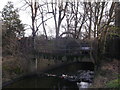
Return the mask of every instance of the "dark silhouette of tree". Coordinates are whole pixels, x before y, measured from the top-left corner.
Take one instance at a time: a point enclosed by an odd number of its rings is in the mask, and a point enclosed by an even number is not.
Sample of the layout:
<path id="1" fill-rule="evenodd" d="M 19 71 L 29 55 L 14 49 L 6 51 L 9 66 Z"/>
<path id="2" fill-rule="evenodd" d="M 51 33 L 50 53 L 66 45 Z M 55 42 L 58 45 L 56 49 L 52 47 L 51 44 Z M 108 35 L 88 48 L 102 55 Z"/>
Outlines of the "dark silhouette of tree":
<path id="1" fill-rule="evenodd" d="M 63 1 L 59 2 L 55 1 L 54 3 L 53 0 L 52 0 L 51 4 L 52 8 L 52 12 L 51 12 L 53 15 L 55 24 L 56 34 L 56 38 L 60 37 L 59 36 L 60 31 L 60 27 L 62 22 L 65 17 L 66 10 L 68 5 L 68 2 L 66 2 L 64 3 Z M 58 18 L 57 16 L 58 13 Z M 58 5 L 57 6 L 57 4 L 58 4 Z M 64 4 L 65 4 L 65 5 L 64 6 Z"/>
<path id="2" fill-rule="evenodd" d="M 2 20 L 4 24 L 4 27 L 2 31 L 2 37 L 3 41 L 2 46 L 3 44 L 3 49 L 7 49 L 5 50 L 9 52 L 7 53 L 15 54 L 17 48 L 18 42 L 17 44 L 17 39 L 20 38 L 24 37 L 24 30 L 25 32 L 24 27 L 24 25 L 22 24 L 20 19 L 19 18 L 18 9 L 15 9 L 13 4 L 12 2 L 8 2 L 7 5 L 6 4 L 2 11 Z"/>

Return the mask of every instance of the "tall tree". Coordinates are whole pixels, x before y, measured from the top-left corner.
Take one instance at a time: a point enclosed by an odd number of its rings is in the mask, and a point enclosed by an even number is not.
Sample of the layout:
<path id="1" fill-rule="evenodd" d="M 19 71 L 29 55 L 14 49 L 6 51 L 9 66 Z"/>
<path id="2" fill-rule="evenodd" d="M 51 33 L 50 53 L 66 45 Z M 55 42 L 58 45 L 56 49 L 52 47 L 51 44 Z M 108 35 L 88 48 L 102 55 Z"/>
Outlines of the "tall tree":
<path id="1" fill-rule="evenodd" d="M 35 42 L 36 32 L 38 31 L 38 27 L 36 25 L 36 20 L 38 12 L 39 6 L 38 2 L 36 1 L 38 0 L 32 1 L 34 0 L 29 1 L 25 0 L 26 4 L 28 4 L 31 10 L 31 15 L 32 25 L 31 30 L 32 28 L 32 42 L 33 40 L 32 45 L 33 50 L 35 50 Z"/>
<path id="2" fill-rule="evenodd" d="M 119 17 L 120 13 L 120 2 L 116 2 L 115 11 L 115 26 L 116 26 L 120 28 L 120 15 Z"/>
<path id="3" fill-rule="evenodd" d="M 25 37 L 24 36 L 24 25 L 22 24 L 20 19 L 19 18 L 18 9 L 15 9 L 13 3 L 12 2 L 8 2 L 7 5 L 6 4 L 2 11 L 2 17 L 4 25 L 4 28 L 2 32 L 2 37 L 4 42 L 2 43 L 3 47 L 3 50 L 5 46 L 6 49 L 7 50 L 11 53 L 13 54 L 16 49 L 17 41 L 16 43 L 17 38 Z"/>
<path id="4" fill-rule="evenodd" d="M 60 31 L 60 27 L 62 22 L 65 17 L 66 11 L 68 4 L 68 2 L 63 3 L 65 2 L 61 1 L 61 2 L 54 1 L 52 0 L 51 4 L 52 8 L 52 12 L 51 12 L 53 15 L 55 24 L 56 34 L 56 38 L 60 37 L 59 36 Z M 65 4 L 65 5 L 64 6 L 64 4 Z"/>
<path id="5" fill-rule="evenodd" d="M 74 37 L 72 38 L 79 39 L 81 37 L 81 33 L 83 26 L 86 21 L 87 17 L 86 19 L 86 12 L 85 8 L 82 9 L 84 10 L 81 10 L 81 6 L 84 7 L 86 7 L 86 3 L 81 2 L 77 2 L 79 1 L 77 0 L 73 2 L 68 2 L 68 4 L 66 12 L 66 27 L 67 25 L 66 29 L 67 27 L 66 31 L 61 34 L 61 35 L 66 34 L 70 35 L 68 34 L 70 34 Z"/>
<path id="6" fill-rule="evenodd" d="M 39 3 L 39 1 L 37 0 L 24 0 L 25 4 L 30 11 L 31 19 L 31 23 L 33 24 L 29 25 L 31 30 L 32 30 L 32 42 L 33 40 L 32 47 L 34 51 L 35 49 L 35 38 L 37 34 L 37 32 L 38 32 L 41 25 L 43 25 L 43 29 L 47 40 L 47 34 L 45 26 L 45 22 L 50 19 L 53 17 L 51 17 L 45 18 L 44 13 L 47 13 L 43 11 L 46 11 L 43 9 L 47 9 L 47 8 L 43 6 L 47 6 L 47 3 Z"/>

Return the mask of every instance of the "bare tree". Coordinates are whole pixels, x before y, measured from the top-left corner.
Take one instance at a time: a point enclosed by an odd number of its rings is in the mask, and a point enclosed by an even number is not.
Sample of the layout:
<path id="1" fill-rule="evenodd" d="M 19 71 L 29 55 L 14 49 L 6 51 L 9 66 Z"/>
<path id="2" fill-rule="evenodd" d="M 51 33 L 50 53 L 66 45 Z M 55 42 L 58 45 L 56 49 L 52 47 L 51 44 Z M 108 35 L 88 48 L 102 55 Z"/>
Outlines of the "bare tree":
<path id="1" fill-rule="evenodd" d="M 38 29 L 37 27 L 36 29 L 36 21 L 37 13 L 39 8 L 39 4 L 38 4 L 37 0 L 35 0 L 33 3 L 33 0 L 29 1 L 31 0 L 24 0 L 27 6 L 28 5 L 30 7 L 31 13 L 31 17 L 32 27 L 31 25 L 32 33 L 32 42 L 33 40 L 32 45 L 33 50 L 35 50 L 35 39 L 36 33 Z"/>
<path id="2" fill-rule="evenodd" d="M 61 25 L 61 23 L 63 20 L 65 16 L 66 10 L 67 9 L 68 2 L 66 2 L 64 3 L 62 0 L 61 2 L 57 2 L 57 1 L 53 2 L 53 0 L 52 0 L 51 5 L 52 6 L 52 12 L 51 12 L 53 14 L 53 17 L 54 17 L 54 22 L 55 22 L 55 29 L 56 29 L 56 38 L 58 38 L 59 37 L 59 32 L 60 32 L 60 25 Z M 57 19 L 57 18 L 59 18 Z M 65 5 L 64 4 L 65 4 Z M 58 16 L 58 17 L 57 17 Z"/>
<path id="3" fill-rule="evenodd" d="M 85 10 L 81 11 L 81 7 L 79 6 L 82 6 L 82 5 L 83 4 L 83 6 L 84 7 L 85 4 L 86 7 L 86 3 L 84 4 L 82 3 L 82 2 L 75 1 L 73 2 L 68 2 L 68 5 L 66 13 L 66 18 L 67 28 L 66 26 L 67 30 L 67 31 L 62 33 L 67 34 L 72 34 L 73 38 L 78 39 L 79 39 L 80 36 L 81 38 L 80 34 L 81 36 L 81 31 L 84 24 L 87 20 L 86 19 L 86 13 L 85 8 L 84 8 L 83 9 Z"/>
<path id="4" fill-rule="evenodd" d="M 53 17 L 50 17 L 46 19 L 45 20 L 43 14 L 43 10 L 42 6 L 46 5 L 46 2 L 45 4 L 41 4 L 36 0 L 24 0 L 26 5 L 28 6 L 26 7 L 30 9 L 31 19 L 32 25 L 30 27 L 32 31 L 32 44 L 31 42 L 32 46 L 32 49 L 33 59 L 35 66 L 35 70 L 37 70 L 37 58 L 35 52 L 36 51 L 35 44 L 35 39 L 38 31 L 41 25 L 43 25 L 43 29 L 47 39 L 47 35 L 45 27 L 45 22 Z"/>
<path id="5" fill-rule="evenodd" d="M 40 15 L 41 13 L 42 24 L 45 35 L 46 39 L 48 39 L 48 38 L 45 26 L 44 17 L 44 11 L 42 7 L 43 6 L 39 7 Z"/>
<path id="6" fill-rule="evenodd" d="M 37 32 L 38 32 L 41 25 L 43 26 L 43 29 L 47 40 L 47 34 L 45 26 L 45 22 L 53 17 L 44 18 L 44 9 L 46 9 L 46 8 L 42 6 L 46 6 L 49 4 L 45 3 L 41 4 L 37 1 L 39 0 L 24 0 L 26 5 L 28 6 L 26 7 L 30 9 L 31 19 L 32 25 L 30 27 L 32 31 L 32 42 L 33 40 L 32 47 L 34 51 L 35 49 L 35 39 Z M 45 14 L 47 13 L 46 11 Z"/>
<path id="7" fill-rule="evenodd" d="M 109 29 L 109 25 L 112 21 L 112 20 L 115 16 L 114 12 L 115 8 L 115 2 L 112 2 L 111 6 L 109 10 L 108 19 L 105 27 L 103 32 L 101 33 L 104 35 L 103 38 L 103 54 L 105 51 L 105 47 L 106 41 L 107 33 Z"/>

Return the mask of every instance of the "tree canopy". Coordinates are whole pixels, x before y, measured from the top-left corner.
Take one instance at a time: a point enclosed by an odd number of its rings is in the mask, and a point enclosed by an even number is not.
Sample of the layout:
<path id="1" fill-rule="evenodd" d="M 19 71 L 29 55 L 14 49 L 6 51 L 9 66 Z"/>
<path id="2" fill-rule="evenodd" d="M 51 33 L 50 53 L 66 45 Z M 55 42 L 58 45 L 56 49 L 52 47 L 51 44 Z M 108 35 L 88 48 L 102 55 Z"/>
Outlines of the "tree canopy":
<path id="1" fill-rule="evenodd" d="M 24 37 L 24 30 L 25 32 L 24 27 L 24 25 L 22 24 L 20 19 L 19 18 L 18 9 L 15 9 L 13 4 L 12 2 L 8 2 L 7 5 L 6 4 L 2 11 L 2 17 L 3 25 L 2 34 L 2 38 L 4 42 L 2 43 L 3 47 L 3 49 L 5 49 L 10 52 L 14 52 L 12 51 L 16 50 L 16 45 L 17 45 L 16 41 L 18 37 L 19 38 Z"/>

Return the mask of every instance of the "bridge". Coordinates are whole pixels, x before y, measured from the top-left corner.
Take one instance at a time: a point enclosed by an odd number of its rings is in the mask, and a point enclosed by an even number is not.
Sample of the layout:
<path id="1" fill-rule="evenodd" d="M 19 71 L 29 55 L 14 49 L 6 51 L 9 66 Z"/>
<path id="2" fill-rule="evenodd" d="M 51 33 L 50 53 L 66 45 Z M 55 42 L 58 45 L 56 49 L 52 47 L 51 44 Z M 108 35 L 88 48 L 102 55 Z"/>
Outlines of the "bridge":
<path id="1" fill-rule="evenodd" d="M 40 48 L 35 49 L 39 52 L 36 53 L 38 57 L 39 56 L 41 58 L 49 59 L 60 60 L 64 61 L 65 60 L 70 61 L 77 60 L 75 61 L 88 62 L 93 62 L 93 61 L 89 59 L 90 60 L 86 59 L 83 58 L 87 57 L 90 58 L 90 54 L 93 50 L 92 45 L 91 47 L 90 43 L 84 41 L 84 42 L 79 40 L 71 39 L 65 39 L 61 38 L 63 39 L 55 39 L 51 45 L 50 47 L 50 43 L 48 43 L 43 45 L 37 44 L 40 45 L 36 47 L 42 47 Z"/>
<path id="2" fill-rule="evenodd" d="M 73 39 L 74 38 L 58 38 L 60 39 L 44 40 L 38 40 L 36 39 L 37 42 L 39 42 L 35 44 L 36 49 L 35 51 L 35 55 L 37 58 L 50 59 L 65 61 L 72 61 L 74 60 L 84 62 L 94 62 L 93 60 L 89 59 L 90 60 L 84 58 L 86 57 L 90 58 L 90 52 L 91 54 L 93 50 L 94 50 L 92 46 L 91 47 L 90 43 L 85 41 Z M 26 50 L 24 51 L 27 52 L 27 50 L 31 49 L 30 48 L 30 46 L 29 48 L 30 42 L 29 44 L 28 43 L 25 44 L 28 44 L 28 45 L 23 45 L 26 46 L 24 49 L 28 49 Z"/>

